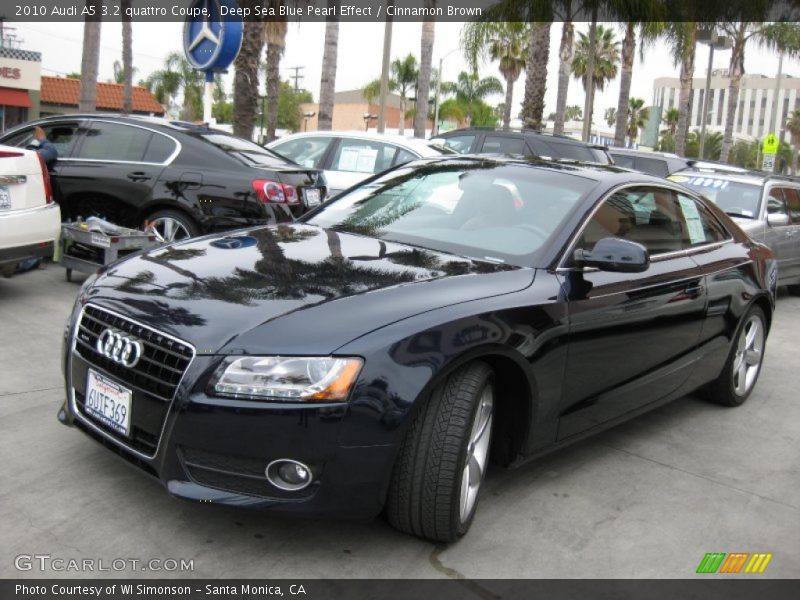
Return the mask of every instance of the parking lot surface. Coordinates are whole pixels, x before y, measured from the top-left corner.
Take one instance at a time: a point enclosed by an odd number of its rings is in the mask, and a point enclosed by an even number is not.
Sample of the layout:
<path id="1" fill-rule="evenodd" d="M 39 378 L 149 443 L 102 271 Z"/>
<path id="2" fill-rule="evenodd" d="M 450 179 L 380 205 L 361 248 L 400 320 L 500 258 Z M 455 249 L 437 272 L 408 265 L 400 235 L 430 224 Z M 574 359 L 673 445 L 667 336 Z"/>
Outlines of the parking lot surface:
<path id="1" fill-rule="evenodd" d="M 79 284 L 66 282 L 61 267 L 53 266 L 0 280 L 0 441 L 3 459 L 0 469 L 0 577 L 161 577 L 168 576 L 268 578 L 466 577 L 471 578 L 688 578 L 708 552 L 766 552 L 774 555 L 762 577 L 800 578 L 800 370 L 797 363 L 800 334 L 800 298 L 780 295 L 760 381 L 746 404 L 736 409 L 718 407 L 689 396 L 606 432 L 512 471 L 490 470 L 473 528 L 461 542 L 442 547 L 398 533 L 381 519 L 366 523 L 291 519 L 266 513 L 181 501 L 170 497 L 162 487 L 77 430 L 59 425 L 55 415 L 65 396 L 59 357 L 62 331 Z M 14 559 L 20 555 L 49 555 L 53 558 L 103 561 L 107 567 L 114 560 L 193 560 L 193 571 L 181 573 L 129 568 L 100 572 L 17 570 Z"/>

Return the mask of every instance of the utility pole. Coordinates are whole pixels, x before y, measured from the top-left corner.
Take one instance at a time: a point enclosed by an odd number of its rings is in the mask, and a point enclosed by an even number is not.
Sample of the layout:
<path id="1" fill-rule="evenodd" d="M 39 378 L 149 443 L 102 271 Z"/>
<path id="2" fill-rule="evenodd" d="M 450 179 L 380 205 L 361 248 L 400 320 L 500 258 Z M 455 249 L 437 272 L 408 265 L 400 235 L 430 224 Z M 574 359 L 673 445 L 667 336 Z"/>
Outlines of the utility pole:
<path id="1" fill-rule="evenodd" d="M 306 67 L 302 66 L 295 66 L 293 67 L 289 67 L 289 70 L 294 71 L 294 75 L 289 76 L 291 77 L 289 78 L 294 80 L 294 91 L 296 94 L 299 90 L 299 81 L 305 78 L 300 72 Z"/>

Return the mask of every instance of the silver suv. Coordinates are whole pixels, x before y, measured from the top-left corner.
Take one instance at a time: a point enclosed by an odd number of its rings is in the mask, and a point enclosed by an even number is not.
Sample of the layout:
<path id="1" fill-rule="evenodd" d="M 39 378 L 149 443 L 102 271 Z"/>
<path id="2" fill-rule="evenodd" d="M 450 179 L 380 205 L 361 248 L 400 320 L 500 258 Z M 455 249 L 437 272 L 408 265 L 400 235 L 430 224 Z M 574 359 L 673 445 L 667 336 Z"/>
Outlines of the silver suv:
<path id="1" fill-rule="evenodd" d="M 792 295 L 800 295 L 800 179 L 718 165 L 698 163 L 690 168 L 675 173 L 667 178 L 682 184 L 700 193 L 716 204 L 737 222 L 752 238 L 769 246 L 776 252 L 778 263 L 778 285 L 786 285 Z"/>

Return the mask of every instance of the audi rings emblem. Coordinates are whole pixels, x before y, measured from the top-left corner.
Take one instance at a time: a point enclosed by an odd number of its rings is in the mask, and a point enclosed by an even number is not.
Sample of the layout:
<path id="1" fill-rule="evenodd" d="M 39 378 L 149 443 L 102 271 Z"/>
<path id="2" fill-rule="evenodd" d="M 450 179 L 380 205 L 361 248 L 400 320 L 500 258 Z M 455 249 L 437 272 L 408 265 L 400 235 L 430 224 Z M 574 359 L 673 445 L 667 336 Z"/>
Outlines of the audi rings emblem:
<path id="1" fill-rule="evenodd" d="M 96 344 L 96 349 L 100 354 L 117 363 L 126 367 L 131 368 L 137 364 L 141 356 L 143 351 L 141 342 L 110 329 L 105 329 L 98 338 Z"/>

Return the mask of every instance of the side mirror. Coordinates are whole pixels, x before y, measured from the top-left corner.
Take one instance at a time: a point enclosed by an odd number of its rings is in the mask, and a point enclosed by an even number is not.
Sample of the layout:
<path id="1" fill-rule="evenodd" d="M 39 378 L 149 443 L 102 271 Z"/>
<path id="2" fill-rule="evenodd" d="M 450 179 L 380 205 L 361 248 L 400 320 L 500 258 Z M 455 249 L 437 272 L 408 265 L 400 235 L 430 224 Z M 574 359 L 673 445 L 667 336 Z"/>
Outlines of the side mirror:
<path id="1" fill-rule="evenodd" d="M 580 249 L 575 251 L 574 259 L 577 266 L 593 267 L 603 271 L 630 273 L 636 273 L 646 271 L 650 263 L 649 253 L 643 245 L 630 241 L 618 238 L 603 238 L 597 242 L 591 252 Z"/>
<path id="2" fill-rule="evenodd" d="M 784 226 L 789 224 L 789 216 L 784 213 L 771 213 L 767 215 L 767 222 L 769 226 Z"/>

